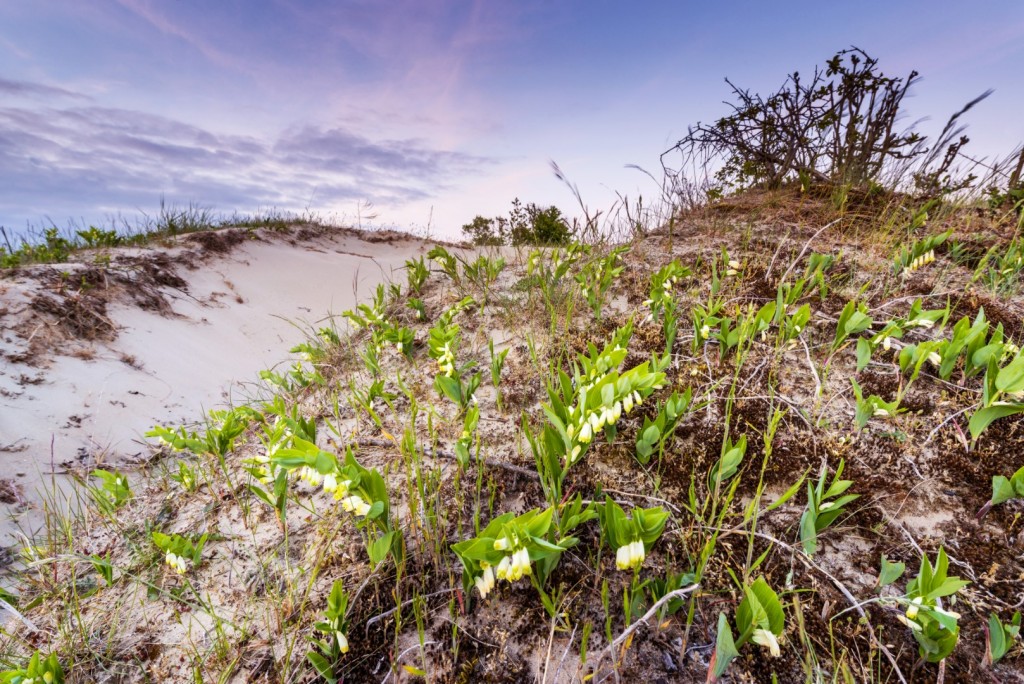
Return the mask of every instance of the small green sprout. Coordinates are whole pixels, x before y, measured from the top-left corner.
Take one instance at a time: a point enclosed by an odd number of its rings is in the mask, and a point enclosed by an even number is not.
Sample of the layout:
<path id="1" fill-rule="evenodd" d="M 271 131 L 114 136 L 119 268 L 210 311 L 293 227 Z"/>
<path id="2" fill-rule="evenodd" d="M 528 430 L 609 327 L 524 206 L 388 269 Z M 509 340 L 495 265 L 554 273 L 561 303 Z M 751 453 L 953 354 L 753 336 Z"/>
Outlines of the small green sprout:
<path id="1" fill-rule="evenodd" d="M 427 315 L 425 305 L 421 299 L 411 297 L 406 301 L 406 306 L 414 311 L 416 315 L 416 320 L 421 321 L 427 321 Z"/>
<path id="2" fill-rule="evenodd" d="M 571 269 L 582 257 L 590 252 L 590 246 L 579 243 L 572 243 L 563 250 L 559 248 L 548 250 L 535 250 L 530 253 L 527 262 L 527 276 L 538 276 L 542 289 L 549 295 L 561 282 Z"/>
<path id="3" fill-rule="evenodd" d="M 795 343 L 796 340 L 807 326 L 810 320 L 811 314 L 809 305 L 805 304 L 800 307 L 791 315 L 785 317 L 782 327 L 782 342 L 787 343 Z"/>
<path id="4" fill-rule="evenodd" d="M 827 472 L 823 472 L 816 486 L 808 482 L 808 505 L 800 520 L 800 532 L 801 542 L 805 553 L 810 556 L 814 554 L 818 547 L 818 535 L 835 521 L 844 511 L 846 505 L 860 497 L 855 494 L 843 494 L 854 482 L 840 479 L 846 462 L 841 460 L 831 483 L 825 490 Z"/>
<path id="5" fill-rule="evenodd" d="M 674 289 L 680 280 L 691 275 L 692 271 L 688 268 L 681 266 L 678 260 L 674 260 L 654 273 L 651 280 L 651 286 L 649 298 L 642 304 L 650 309 L 648 320 L 661 322 L 665 344 L 665 353 L 671 353 L 678 332 L 679 312 Z"/>
<path id="6" fill-rule="evenodd" d="M 717 681 L 727 669 L 731 661 L 739 655 L 739 649 L 749 641 L 767 649 L 771 657 L 781 656 L 780 640 L 785 629 L 785 620 L 782 605 L 776 593 L 763 578 L 759 578 L 743 588 L 744 598 L 736 609 L 735 620 L 739 636 L 735 640 L 725 614 L 719 613 L 716 647 L 709 671 L 709 681 Z"/>
<path id="7" fill-rule="evenodd" d="M 387 291 L 382 283 L 376 289 L 372 304 L 359 304 L 355 309 L 342 312 L 342 316 L 349 320 L 358 329 L 372 329 L 383 324 L 385 320 L 385 313 L 388 301 Z"/>
<path id="8" fill-rule="evenodd" d="M 439 318 L 438 323 L 429 331 L 428 348 L 428 355 L 437 361 L 439 372 L 449 377 L 453 377 L 456 373 L 455 358 L 460 339 L 460 327 L 454 323 L 455 317 L 476 302 L 470 297 L 466 297 L 443 313 Z"/>
<path id="9" fill-rule="evenodd" d="M 111 513 L 125 504 L 132 496 L 129 483 L 125 475 L 116 471 L 112 472 L 101 469 L 91 471 L 92 476 L 98 478 L 101 482 L 100 487 L 90 488 L 90 492 L 94 501 L 104 511 Z"/>
<path id="10" fill-rule="evenodd" d="M 1010 478 L 1000 475 L 993 476 L 992 485 L 992 495 L 990 500 L 983 506 L 978 515 L 979 518 L 984 517 L 993 506 L 1001 504 L 1012 499 L 1017 499 L 1024 498 L 1024 467 L 1020 467 Z"/>
<path id="11" fill-rule="evenodd" d="M 874 394 L 864 399 L 861 387 L 853 377 L 851 379 L 856 401 L 855 422 L 858 430 L 863 429 L 872 417 L 892 417 L 900 412 L 899 400 L 888 402 Z"/>
<path id="12" fill-rule="evenodd" d="M 588 262 L 582 269 L 575 279 L 580 287 L 580 293 L 587 301 L 596 318 L 601 319 L 601 312 L 608 290 L 625 269 L 621 264 L 621 258 L 623 254 L 629 251 L 629 247 L 618 247 L 611 250 L 605 257 Z"/>
<path id="13" fill-rule="evenodd" d="M 463 273 L 466 279 L 477 286 L 483 293 L 486 299 L 490 288 L 507 265 L 505 259 L 501 257 L 491 258 L 481 254 L 474 262 L 464 262 Z"/>
<path id="14" fill-rule="evenodd" d="M 868 313 L 867 304 L 851 300 L 844 308 L 840 315 L 837 326 L 836 335 L 831 348 L 834 353 L 850 337 L 870 328 L 872 324 L 872 320 Z"/>
<path id="15" fill-rule="evenodd" d="M 636 444 L 636 457 L 639 462 L 646 465 L 650 460 L 652 455 L 657 451 L 660 457 L 664 451 L 665 445 L 672 437 L 679 423 L 689 410 L 692 398 L 692 390 L 688 388 L 682 395 L 675 391 L 664 403 L 659 403 L 658 412 L 654 420 L 645 417 Z"/>
<path id="16" fill-rule="evenodd" d="M 335 675 L 336 667 L 342 656 L 349 651 L 347 612 L 349 598 L 341 580 L 336 580 L 333 584 L 322 619 L 314 624 L 314 630 L 324 636 L 320 638 L 311 637 L 310 640 L 316 648 L 307 652 L 307 658 L 319 674 L 331 684 L 336 684 L 339 680 Z"/>
<path id="17" fill-rule="evenodd" d="M 1004 295 L 1011 295 L 1019 288 L 1020 274 L 1024 267 L 1024 240 L 1016 236 L 1001 253 L 998 245 L 993 246 L 981 260 L 975 270 L 972 281 L 982 281 L 992 292 Z"/>
<path id="18" fill-rule="evenodd" d="M 722 456 L 709 473 L 709 491 L 717 491 L 722 484 L 734 476 L 741 465 L 747 449 L 747 440 L 746 435 L 742 435 L 738 440 L 734 441 L 730 439 L 725 442 Z"/>
<path id="19" fill-rule="evenodd" d="M 408 289 L 409 293 L 420 295 L 423 285 L 429 277 L 429 268 L 422 256 L 417 259 L 412 259 L 406 260 L 404 267 L 407 273 Z"/>
<path id="20" fill-rule="evenodd" d="M 986 665 L 990 666 L 1002 659 L 1013 646 L 1019 635 L 1021 627 L 1021 612 L 1015 612 L 1009 623 L 1002 623 L 998 616 L 994 613 L 990 615 L 986 628 L 986 653 L 984 661 Z"/>
<path id="21" fill-rule="evenodd" d="M 461 282 L 458 270 L 458 263 L 456 257 L 449 252 L 443 247 L 438 245 L 431 249 L 427 254 L 427 258 L 435 262 L 457 287 Z"/>
<path id="22" fill-rule="evenodd" d="M 500 387 L 500 382 L 502 370 L 507 356 L 510 350 L 507 348 L 499 352 L 495 353 L 493 340 L 489 339 L 488 345 L 490 360 L 490 371 L 492 384 L 496 393 L 496 403 L 499 410 L 503 412 L 503 408 L 502 395 Z"/>
<path id="23" fill-rule="evenodd" d="M 706 307 L 697 304 L 691 312 L 691 318 L 693 322 L 694 336 L 691 350 L 695 355 L 707 341 L 718 334 L 718 326 L 725 320 L 720 314 L 723 306 L 721 302 L 712 300 Z"/>
<path id="24" fill-rule="evenodd" d="M 650 309 L 652 321 L 660 319 L 666 306 L 674 305 L 674 288 L 682 279 L 692 275 L 692 271 L 688 268 L 681 265 L 678 260 L 674 260 L 660 269 L 652 277 L 649 298 L 642 304 Z"/>
<path id="25" fill-rule="evenodd" d="M 261 419 L 259 414 L 249 407 L 237 407 L 231 410 L 211 411 L 205 433 L 201 436 L 194 432 L 188 432 L 183 427 L 173 430 L 160 426 L 156 426 L 144 436 L 158 439 L 175 451 L 187 450 L 197 455 L 214 455 L 222 458 L 234 448 L 235 441 L 252 421 Z"/>
<path id="26" fill-rule="evenodd" d="M 950 597 L 950 606 L 955 602 L 955 594 L 970 583 L 955 576 L 947 576 L 948 559 L 944 550 L 940 547 L 934 565 L 923 554 L 919 574 L 908 584 L 906 596 L 897 600 L 905 609 L 905 613 L 896 617 L 910 629 L 919 646 L 919 655 L 929 662 L 936 663 L 947 657 L 954 649 L 959 637 L 959 614 L 942 607 L 942 597 Z"/>
<path id="27" fill-rule="evenodd" d="M 97 554 L 88 555 L 88 559 L 99 575 L 103 578 L 107 586 L 113 585 L 113 566 L 111 562 L 111 554 L 109 550 L 103 557 Z"/>
<path id="28" fill-rule="evenodd" d="M 199 485 L 199 479 L 197 470 L 184 461 L 178 461 L 178 471 L 169 475 L 170 479 L 176 482 L 187 492 L 193 492 L 197 490 Z"/>
<path id="29" fill-rule="evenodd" d="M 382 334 L 383 340 L 394 345 L 395 349 L 407 359 L 411 361 L 413 356 L 415 336 L 412 330 L 404 326 L 388 325 Z"/>

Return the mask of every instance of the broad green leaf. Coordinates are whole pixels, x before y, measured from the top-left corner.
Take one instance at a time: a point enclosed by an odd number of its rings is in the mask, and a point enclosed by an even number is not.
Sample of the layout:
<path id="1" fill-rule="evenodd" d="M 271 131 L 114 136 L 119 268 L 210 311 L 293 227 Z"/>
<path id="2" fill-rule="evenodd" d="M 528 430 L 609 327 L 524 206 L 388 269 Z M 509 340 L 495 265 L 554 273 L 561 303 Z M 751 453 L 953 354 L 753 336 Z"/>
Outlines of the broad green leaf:
<path id="1" fill-rule="evenodd" d="M 927 593 L 926 598 L 931 599 L 952 595 L 970 584 L 970 582 L 954 577 L 944 579 L 941 583 L 936 582 L 932 590 Z"/>
<path id="2" fill-rule="evenodd" d="M 645 441 L 639 441 L 636 446 L 638 460 L 645 465 L 649 462 L 650 458 L 653 453 L 653 447 Z"/>
<path id="3" fill-rule="evenodd" d="M 171 543 L 171 536 L 155 531 L 152 534 L 152 538 L 155 545 L 162 550 L 168 550 Z"/>
<path id="4" fill-rule="evenodd" d="M 733 659 L 740 655 L 735 645 L 732 632 L 725 614 L 720 612 L 718 620 L 716 645 L 709 679 L 716 682 L 724 673 Z"/>
<path id="5" fill-rule="evenodd" d="M 652 423 L 642 434 L 642 439 L 649 444 L 654 444 L 660 438 L 660 432 L 658 426 Z"/>
<path id="6" fill-rule="evenodd" d="M 989 425 L 997 419 L 1018 414 L 1024 412 L 1024 404 L 1010 404 L 1006 405 L 995 405 L 980 409 L 973 414 L 969 422 L 969 430 L 972 436 L 972 439 L 977 440 Z"/>
<path id="7" fill-rule="evenodd" d="M 767 583 L 763 577 L 759 577 L 750 587 L 750 591 L 756 595 L 761 606 L 767 615 L 770 630 L 777 636 L 781 635 L 784 629 L 784 616 L 781 604 L 776 593 Z"/>
<path id="8" fill-rule="evenodd" d="M 394 535 L 394 531 L 389 531 L 381 536 L 370 545 L 369 552 L 371 562 L 376 565 L 383 561 L 390 550 Z"/>
<path id="9" fill-rule="evenodd" d="M 550 507 L 541 512 L 533 511 L 526 526 L 526 531 L 530 536 L 541 537 L 547 533 L 551 523 L 554 509 Z"/>
<path id="10" fill-rule="evenodd" d="M 435 386 L 439 391 L 457 404 L 461 404 L 461 388 L 458 380 L 454 378 L 443 375 L 437 375 L 435 378 Z"/>
<path id="11" fill-rule="evenodd" d="M 329 662 L 323 656 L 313 651 L 307 652 L 307 658 L 319 675 L 325 679 L 330 684 L 335 684 L 338 680 L 333 677 L 333 671 Z"/>
<path id="12" fill-rule="evenodd" d="M 823 495 L 823 499 L 830 499 L 840 495 L 848 489 L 854 482 L 850 480 L 843 480 L 835 479 L 832 483 L 827 491 Z M 838 474 L 837 472 L 836 478 L 838 478 Z"/>
<path id="13" fill-rule="evenodd" d="M 373 502 L 366 516 L 367 520 L 373 520 L 379 517 L 383 513 L 384 509 L 384 505 L 383 501 L 378 501 Z"/>
<path id="14" fill-rule="evenodd" d="M 1009 364 L 1000 370 L 996 379 L 996 388 L 1005 393 L 1011 393 L 1024 391 L 1024 354 L 1018 354 L 1018 356 Z"/>
<path id="15" fill-rule="evenodd" d="M 994 663 L 999 661 L 1008 649 L 1006 636 L 1003 630 L 1002 624 L 997 616 L 994 613 L 990 615 L 988 622 L 988 655 L 990 662 Z"/>
<path id="16" fill-rule="evenodd" d="M 536 560 L 544 558 L 553 553 L 561 553 L 567 548 L 560 545 L 556 545 L 549 542 L 541 537 L 532 536 L 531 539 L 536 548 L 531 550 L 530 556 L 532 560 Z"/>
<path id="17" fill-rule="evenodd" d="M 845 331 L 848 336 L 856 334 L 870 327 L 872 323 L 872 319 L 864 313 L 858 310 L 852 313 L 845 325 Z"/>
<path id="18" fill-rule="evenodd" d="M 993 477 L 992 486 L 993 491 L 991 501 L 992 505 L 997 505 L 1009 500 L 1015 498 L 1016 494 L 1010 480 L 1003 476 L 998 475 Z"/>
<path id="19" fill-rule="evenodd" d="M 898 580 L 904 573 L 906 568 L 905 563 L 897 561 L 892 563 L 883 555 L 881 558 L 881 568 L 878 583 L 879 587 L 887 586 Z"/>
<path id="20" fill-rule="evenodd" d="M 982 347 L 975 351 L 971 357 L 971 364 L 976 367 L 983 368 L 987 367 L 990 359 L 994 359 L 998 360 L 1003 354 L 1004 346 L 1002 343 L 994 343 Z"/>
<path id="21" fill-rule="evenodd" d="M 856 352 L 857 358 L 857 370 L 858 372 L 864 369 L 870 361 L 872 353 L 872 346 L 870 342 L 867 338 L 859 338 L 857 342 L 857 348 Z"/>

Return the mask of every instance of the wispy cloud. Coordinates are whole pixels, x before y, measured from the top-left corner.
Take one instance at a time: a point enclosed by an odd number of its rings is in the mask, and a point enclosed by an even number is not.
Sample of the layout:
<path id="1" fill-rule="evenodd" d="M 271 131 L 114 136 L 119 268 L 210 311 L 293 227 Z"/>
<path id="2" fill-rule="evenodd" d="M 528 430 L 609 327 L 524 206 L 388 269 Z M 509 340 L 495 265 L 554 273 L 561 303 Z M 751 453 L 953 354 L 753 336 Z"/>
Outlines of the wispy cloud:
<path id="1" fill-rule="evenodd" d="M 59 87 L 36 83 L 0 78 L 0 94 L 15 97 L 22 97 L 50 98 L 57 97 L 80 100 L 89 100 L 89 96 Z"/>
<path id="2" fill-rule="evenodd" d="M 113 208 L 152 207 L 162 195 L 179 202 L 194 201 L 228 211 L 272 206 L 284 209 L 301 209 L 314 194 L 319 206 L 336 207 L 362 200 L 393 206 L 422 199 L 446 187 L 457 176 L 489 164 L 487 159 L 432 147 L 420 140 L 373 140 L 337 126 L 329 128 L 305 125 L 286 130 L 269 139 L 217 132 L 166 117 L 126 109 L 94 107 L 36 109 L 0 107 L 0 188 L 0 222 L 23 217 L 94 215 Z"/>

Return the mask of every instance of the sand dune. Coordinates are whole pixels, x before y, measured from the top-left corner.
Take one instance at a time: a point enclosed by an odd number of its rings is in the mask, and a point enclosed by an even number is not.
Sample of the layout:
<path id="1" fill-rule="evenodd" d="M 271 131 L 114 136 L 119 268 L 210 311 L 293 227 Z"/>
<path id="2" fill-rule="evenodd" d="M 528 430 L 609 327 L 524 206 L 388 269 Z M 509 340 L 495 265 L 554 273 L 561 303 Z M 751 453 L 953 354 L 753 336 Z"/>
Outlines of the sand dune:
<path id="1" fill-rule="evenodd" d="M 292 360 L 287 350 L 330 321 L 344 329 L 341 312 L 366 299 L 377 284 L 398 276 L 405 260 L 426 251 L 424 242 L 403 236 L 336 231 L 298 231 L 288 235 L 270 232 L 240 232 L 237 245 L 183 240 L 178 245 L 150 250 L 116 250 L 110 268 L 155 254 L 170 255 L 170 263 L 161 260 L 162 284 L 141 296 L 130 284 L 105 301 L 97 316 L 112 328 L 92 342 L 60 333 L 61 318 L 33 301 L 41 295 L 48 300 L 57 283 L 86 282 L 85 264 L 39 267 L 0 281 L 0 323 L 2 330 L 0 377 L 0 475 L 6 484 L 0 490 L 5 507 L 25 528 L 38 523 L 37 488 L 53 472 L 64 475 L 71 466 L 86 471 L 96 465 L 123 465 L 145 457 L 149 449 L 141 435 L 157 423 L 171 425 L 197 422 L 207 410 L 252 396 L 258 372 Z M 16 527 L 12 519 L 0 527 L 0 543 L 9 543 Z"/>

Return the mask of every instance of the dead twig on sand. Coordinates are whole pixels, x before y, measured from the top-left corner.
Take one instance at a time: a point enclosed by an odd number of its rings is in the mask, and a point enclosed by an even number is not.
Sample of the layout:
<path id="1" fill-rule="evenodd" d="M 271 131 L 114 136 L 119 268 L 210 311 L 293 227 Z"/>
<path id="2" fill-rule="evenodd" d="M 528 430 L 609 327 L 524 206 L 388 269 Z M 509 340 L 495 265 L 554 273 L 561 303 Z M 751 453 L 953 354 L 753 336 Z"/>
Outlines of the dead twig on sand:
<path id="1" fill-rule="evenodd" d="M 673 599 L 689 594 L 699 589 L 700 584 L 695 584 L 670 592 L 657 601 L 643 616 L 629 626 L 601 652 L 593 665 L 593 673 L 597 673 L 603 660 L 614 653 L 616 649 L 626 642 L 638 628 L 652 617 L 666 604 Z M 612 672 L 617 683 L 619 681 L 617 661 Z M 604 681 L 605 677 L 598 681 Z"/>

